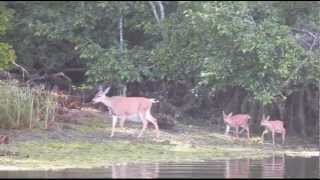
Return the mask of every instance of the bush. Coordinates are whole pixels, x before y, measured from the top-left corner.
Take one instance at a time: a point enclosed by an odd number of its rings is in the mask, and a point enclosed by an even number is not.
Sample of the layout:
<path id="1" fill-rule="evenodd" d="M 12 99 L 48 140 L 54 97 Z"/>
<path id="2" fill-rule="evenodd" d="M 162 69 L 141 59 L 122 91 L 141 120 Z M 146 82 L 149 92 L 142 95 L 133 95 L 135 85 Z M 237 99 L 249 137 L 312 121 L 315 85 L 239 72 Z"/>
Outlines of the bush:
<path id="1" fill-rule="evenodd" d="M 23 128 L 27 127 L 31 128 L 39 124 L 40 120 L 45 122 L 45 128 L 48 128 L 48 121 L 54 121 L 55 116 L 55 112 L 57 104 L 57 99 L 54 95 L 40 87 L 35 88 L 25 87 L 19 87 L 17 82 L 11 82 L 0 81 L 0 128 Z"/>

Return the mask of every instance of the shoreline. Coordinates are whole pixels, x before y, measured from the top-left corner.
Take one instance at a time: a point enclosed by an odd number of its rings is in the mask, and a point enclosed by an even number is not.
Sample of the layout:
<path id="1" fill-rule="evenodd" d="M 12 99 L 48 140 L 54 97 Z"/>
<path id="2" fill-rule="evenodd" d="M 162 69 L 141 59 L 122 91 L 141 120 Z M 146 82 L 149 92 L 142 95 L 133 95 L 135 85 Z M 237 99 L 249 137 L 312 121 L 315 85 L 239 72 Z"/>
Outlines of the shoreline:
<path id="1" fill-rule="evenodd" d="M 161 131 L 160 138 L 155 140 L 155 133 L 153 129 L 147 129 L 142 139 L 136 137 L 140 130 L 142 125 L 135 123 L 125 123 L 125 129 L 117 129 L 113 138 L 108 137 L 111 130 L 111 122 L 106 120 L 105 116 L 97 116 L 96 112 L 93 116 L 83 116 L 79 123 L 73 123 L 57 122 L 54 129 L 45 130 L 40 128 L 13 130 L 8 130 L 0 129 L 0 133 L 5 133 L 11 137 L 11 143 L 6 145 L 0 145 L 0 170 L 5 171 L 28 171 L 61 170 L 73 168 L 83 168 L 87 169 L 103 167 L 106 168 L 113 163 L 151 163 L 155 162 L 164 163 L 169 162 L 202 161 L 224 159 L 239 159 L 243 158 L 256 159 L 269 157 L 273 155 L 280 155 L 304 157 L 311 157 L 320 155 L 319 149 L 314 145 L 308 145 L 293 137 L 288 137 L 288 141 L 283 147 L 278 141 L 274 147 L 269 142 L 270 138 L 262 145 L 260 137 L 253 137 L 247 142 L 245 138 L 235 139 L 226 136 L 217 130 L 209 130 L 201 127 L 177 124 L 178 131 Z"/>

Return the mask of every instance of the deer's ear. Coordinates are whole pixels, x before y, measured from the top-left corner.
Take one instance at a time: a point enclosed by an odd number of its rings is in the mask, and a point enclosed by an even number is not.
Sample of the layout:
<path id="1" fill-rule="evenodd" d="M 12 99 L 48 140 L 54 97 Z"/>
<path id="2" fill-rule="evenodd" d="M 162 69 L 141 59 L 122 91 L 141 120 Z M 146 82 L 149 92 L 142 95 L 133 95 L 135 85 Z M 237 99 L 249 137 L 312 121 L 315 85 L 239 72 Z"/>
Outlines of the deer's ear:
<path id="1" fill-rule="evenodd" d="M 267 122 L 270 118 L 270 116 L 267 116 L 266 120 Z"/>
<path id="2" fill-rule="evenodd" d="M 226 117 L 226 115 L 224 111 L 223 112 L 223 117 Z"/>
<path id="3" fill-rule="evenodd" d="M 234 112 L 229 113 L 228 117 L 229 116 L 230 118 L 233 114 L 233 113 Z"/>
<path id="4" fill-rule="evenodd" d="M 109 92 L 110 88 L 111 87 L 107 87 L 105 91 L 104 90 L 104 94 L 107 94 Z"/>

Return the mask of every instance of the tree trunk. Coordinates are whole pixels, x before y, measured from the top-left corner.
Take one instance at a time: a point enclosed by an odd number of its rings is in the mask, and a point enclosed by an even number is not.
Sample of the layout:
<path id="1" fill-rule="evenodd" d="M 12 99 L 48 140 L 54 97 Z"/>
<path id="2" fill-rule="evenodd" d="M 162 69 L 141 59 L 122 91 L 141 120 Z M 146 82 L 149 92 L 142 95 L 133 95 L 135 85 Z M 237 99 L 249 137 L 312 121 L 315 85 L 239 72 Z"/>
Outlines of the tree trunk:
<path id="1" fill-rule="evenodd" d="M 149 1 L 149 3 L 151 7 L 156 20 L 159 26 L 160 31 L 163 39 L 165 43 L 166 41 L 167 43 L 167 34 L 164 28 L 162 23 L 165 17 L 164 7 L 163 6 L 161 1 L 157 1 L 158 7 L 159 5 L 160 13 L 160 17 L 159 17 L 155 4 L 151 1 Z"/>
<path id="2" fill-rule="evenodd" d="M 240 107 L 241 112 L 247 112 L 248 110 L 248 103 L 249 97 L 247 94 L 247 97 L 246 95 L 244 99 L 243 99 L 241 104 Z"/>
<path id="3" fill-rule="evenodd" d="M 120 38 L 119 40 L 120 44 L 119 42 L 120 46 L 120 52 L 122 55 L 123 49 L 123 16 L 121 13 L 119 21 L 119 38 Z"/>
<path id="4" fill-rule="evenodd" d="M 316 129 L 318 130 L 315 132 L 319 133 L 317 134 L 319 149 L 320 151 L 320 79 L 318 82 L 318 114 L 317 121 L 318 119 L 317 123 L 318 125 Z M 320 176 L 320 172 L 319 170 L 319 174 Z"/>
<path id="5" fill-rule="evenodd" d="M 124 47 L 123 38 L 123 19 L 122 10 L 120 10 L 119 26 L 119 42 L 120 48 L 119 46 L 120 52 L 121 61 L 123 61 L 123 51 Z M 122 84 L 120 84 L 121 87 L 120 92 L 121 96 L 126 96 L 127 94 L 127 86 L 128 85 L 120 83 Z"/>
<path id="6" fill-rule="evenodd" d="M 279 112 L 280 119 L 281 121 L 285 121 L 286 120 L 285 117 L 285 113 L 286 109 L 285 102 L 281 100 L 282 101 L 278 101 L 276 104 Z"/>
<path id="7" fill-rule="evenodd" d="M 300 122 L 299 125 L 300 125 L 299 130 L 300 128 L 300 132 L 302 136 L 306 136 L 305 127 L 306 123 L 305 125 L 305 118 L 304 101 L 304 89 L 302 89 L 298 94 L 298 118 Z"/>
<path id="8" fill-rule="evenodd" d="M 292 101 L 290 99 L 289 106 L 288 117 L 289 121 L 288 122 L 288 133 L 296 134 L 295 133 L 294 126 L 293 122 L 294 124 L 295 120 L 294 122 L 295 118 L 294 120 L 295 115 L 294 117 L 295 114 L 294 111 L 295 113 L 294 108 L 294 102 L 290 102 Z"/>
<path id="9" fill-rule="evenodd" d="M 240 91 L 239 93 L 239 88 L 235 87 L 233 92 L 233 96 L 232 97 L 224 109 L 225 109 L 226 113 L 234 112 L 232 113 L 235 113 L 233 114 L 238 113 L 239 101 L 239 97 Z"/>

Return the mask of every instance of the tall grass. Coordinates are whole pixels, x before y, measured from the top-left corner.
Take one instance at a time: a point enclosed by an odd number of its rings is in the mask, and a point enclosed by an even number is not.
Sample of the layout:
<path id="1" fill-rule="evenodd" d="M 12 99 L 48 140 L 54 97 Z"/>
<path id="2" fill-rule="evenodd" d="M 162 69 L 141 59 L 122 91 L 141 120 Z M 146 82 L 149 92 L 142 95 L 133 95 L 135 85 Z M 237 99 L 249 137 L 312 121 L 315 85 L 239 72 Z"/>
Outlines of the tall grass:
<path id="1" fill-rule="evenodd" d="M 57 97 L 40 87 L 35 88 L 25 87 L 19 87 L 17 82 L 12 81 L 8 82 L 4 81 L 0 81 L 0 128 L 22 128 L 39 126 L 41 121 L 44 121 L 44 128 L 48 128 L 48 122 L 54 121 L 55 116 L 55 112 L 57 104 Z"/>

